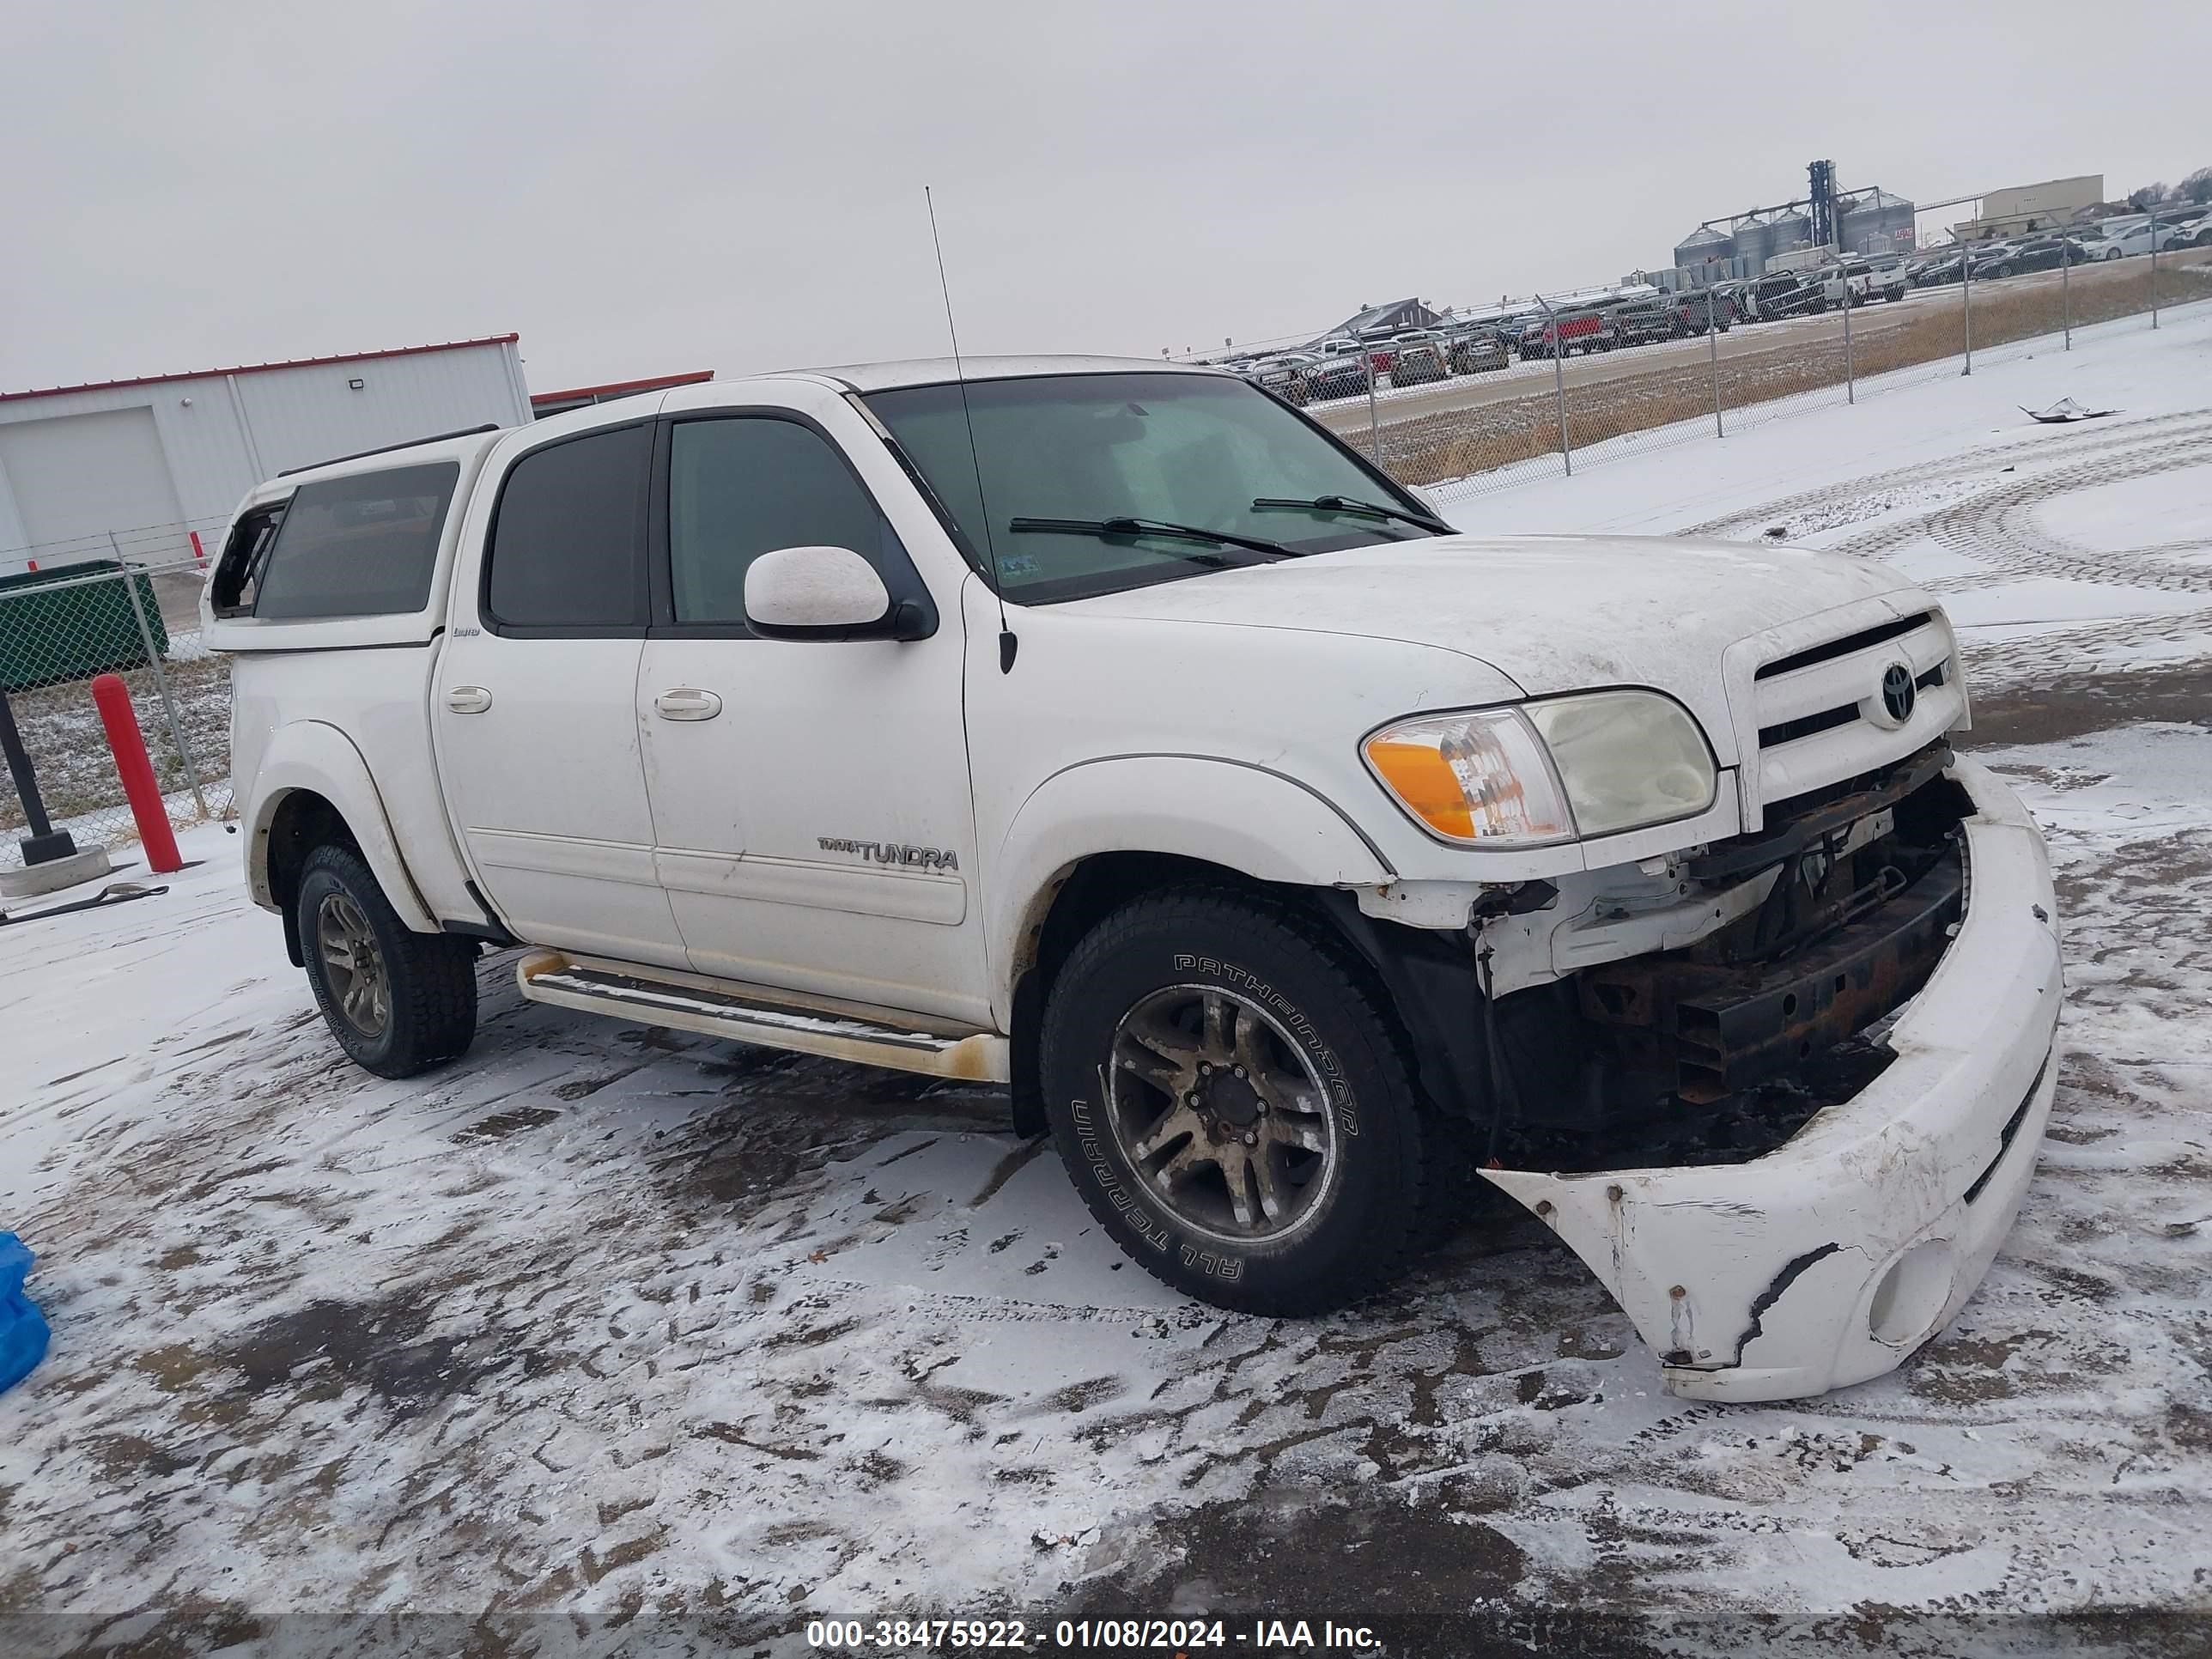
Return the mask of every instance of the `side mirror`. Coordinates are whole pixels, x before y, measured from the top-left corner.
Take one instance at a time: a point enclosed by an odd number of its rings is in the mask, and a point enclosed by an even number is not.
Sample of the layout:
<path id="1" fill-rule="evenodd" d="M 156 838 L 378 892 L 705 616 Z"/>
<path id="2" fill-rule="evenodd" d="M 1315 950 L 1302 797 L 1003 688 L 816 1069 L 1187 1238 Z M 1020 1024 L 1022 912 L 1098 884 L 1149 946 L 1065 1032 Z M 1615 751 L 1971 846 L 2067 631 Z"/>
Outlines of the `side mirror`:
<path id="1" fill-rule="evenodd" d="M 856 551 L 833 545 L 801 545 L 773 550 L 757 556 L 746 569 L 744 601 L 749 623 L 757 633 L 770 638 L 825 640 L 906 636 L 908 605 L 896 605 L 878 572 Z"/>

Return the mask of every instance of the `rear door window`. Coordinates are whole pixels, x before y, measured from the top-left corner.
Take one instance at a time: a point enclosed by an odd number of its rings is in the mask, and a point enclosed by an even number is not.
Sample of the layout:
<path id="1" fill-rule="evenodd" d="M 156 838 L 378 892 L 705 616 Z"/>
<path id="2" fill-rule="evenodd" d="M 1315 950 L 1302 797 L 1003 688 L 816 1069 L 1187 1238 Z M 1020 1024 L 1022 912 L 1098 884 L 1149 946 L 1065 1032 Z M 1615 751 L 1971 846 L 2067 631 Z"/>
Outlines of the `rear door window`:
<path id="1" fill-rule="evenodd" d="M 484 620 L 497 631 L 590 636 L 643 632 L 648 613 L 643 532 L 653 428 L 641 424 L 585 434 L 529 452 L 508 470 L 495 507 L 483 583 Z"/>
<path id="2" fill-rule="evenodd" d="M 442 461 L 303 483 L 294 495 L 257 568 L 252 614 L 262 619 L 297 620 L 409 613 L 428 605 L 440 537 L 460 471 L 457 463 Z"/>

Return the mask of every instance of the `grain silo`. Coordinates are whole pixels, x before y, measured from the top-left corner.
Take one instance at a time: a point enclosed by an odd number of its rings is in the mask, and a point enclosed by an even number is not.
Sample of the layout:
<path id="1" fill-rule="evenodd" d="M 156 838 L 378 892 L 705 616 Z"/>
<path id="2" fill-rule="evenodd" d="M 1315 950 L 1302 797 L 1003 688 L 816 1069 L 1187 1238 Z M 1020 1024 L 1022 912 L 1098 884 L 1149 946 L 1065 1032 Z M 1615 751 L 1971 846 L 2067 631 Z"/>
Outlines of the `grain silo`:
<path id="1" fill-rule="evenodd" d="M 1914 246 L 1916 209 L 1911 201 L 1875 187 L 1846 196 L 1840 204 L 1838 234 L 1841 246 L 1850 252 L 1864 254 L 1889 253 L 1907 251 Z"/>
<path id="2" fill-rule="evenodd" d="M 1675 246 L 1672 261 L 1675 268 L 1693 274 L 1692 281 L 1701 282 L 1713 280 L 1734 254 L 1730 238 L 1709 226 L 1701 226 Z"/>
<path id="3" fill-rule="evenodd" d="M 1808 216 L 1792 210 L 1778 212 L 1769 223 L 1770 237 L 1766 254 L 1767 260 L 1812 246 L 1811 224 Z"/>
<path id="4" fill-rule="evenodd" d="M 1763 216 L 1753 215 L 1737 221 L 1733 227 L 1732 242 L 1735 257 L 1751 275 L 1763 271 L 1765 259 L 1773 250 L 1771 222 Z"/>

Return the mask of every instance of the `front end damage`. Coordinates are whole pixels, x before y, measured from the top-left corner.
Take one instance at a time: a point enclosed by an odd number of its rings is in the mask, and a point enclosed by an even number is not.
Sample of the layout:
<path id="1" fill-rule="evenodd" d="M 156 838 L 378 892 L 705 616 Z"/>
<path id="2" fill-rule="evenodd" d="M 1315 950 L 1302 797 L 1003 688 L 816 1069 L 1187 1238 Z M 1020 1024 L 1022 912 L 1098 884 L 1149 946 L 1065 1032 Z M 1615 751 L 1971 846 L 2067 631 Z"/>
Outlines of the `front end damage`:
<path id="1" fill-rule="evenodd" d="M 1549 1224 L 1595 1273 L 1662 1360 L 1668 1388 L 1680 1397 L 1761 1401 L 1814 1395 L 1884 1374 L 1945 1325 L 1979 1284 L 2021 1200 L 2053 1095 L 2052 1048 L 2063 985 L 2053 889 L 2041 836 L 2014 796 L 1990 775 L 1939 746 L 1803 808 L 1766 832 L 1711 848 L 1664 873 L 1664 903 L 1617 894 L 1586 911 L 1615 936 L 1656 916 L 1659 951 L 1576 967 L 1575 952 L 1595 948 L 1571 927 L 1557 923 L 1540 944 L 1569 975 L 1500 1002 L 1506 1104 L 1576 1097 L 1582 1123 L 1607 1122 L 1626 1100 L 1665 1102 L 1673 1167 L 1486 1170 L 1488 1178 Z M 1505 1153 L 1574 1169 L 1571 1144 L 1520 1122 Z M 1528 1076 L 1562 1046 L 1542 1028 L 1565 1019 L 1577 1030 L 1577 1075 Z M 1688 945 L 1668 946 L 1683 910 L 1696 909 L 1708 931 Z M 1496 920 L 1527 947 L 1529 917 Z M 1704 1137 L 1690 1147 L 1679 1131 L 1694 1121 Z M 1617 1163 L 1622 1134 L 1601 1143 Z"/>

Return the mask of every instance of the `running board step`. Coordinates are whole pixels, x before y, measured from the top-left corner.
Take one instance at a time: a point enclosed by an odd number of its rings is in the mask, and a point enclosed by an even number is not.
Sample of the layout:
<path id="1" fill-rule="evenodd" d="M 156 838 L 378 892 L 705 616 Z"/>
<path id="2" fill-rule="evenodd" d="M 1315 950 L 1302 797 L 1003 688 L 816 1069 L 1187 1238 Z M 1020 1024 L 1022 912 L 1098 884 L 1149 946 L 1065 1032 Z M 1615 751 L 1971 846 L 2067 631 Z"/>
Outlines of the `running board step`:
<path id="1" fill-rule="evenodd" d="M 525 957 L 517 969 L 519 989 L 530 1000 L 768 1047 L 950 1079 L 1002 1083 L 1010 1078 L 1009 1046 L 1006 1037 L 989 1033 L 945 1036 L 750 999 L 702 988 L 667 983 L 577 963 L 558 951 L 537 951 Z"/>

